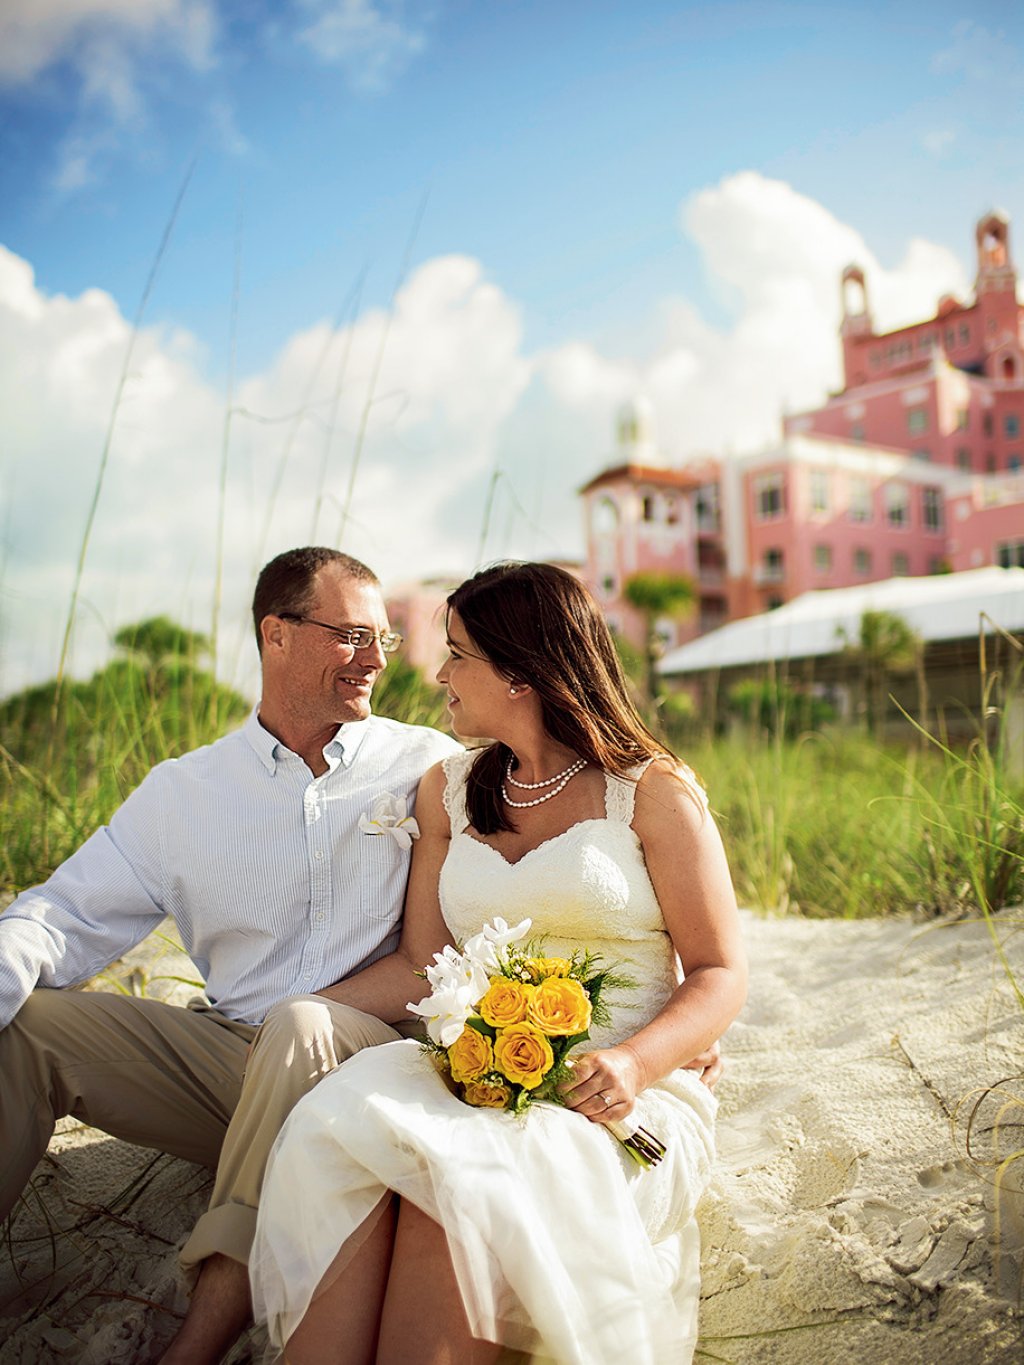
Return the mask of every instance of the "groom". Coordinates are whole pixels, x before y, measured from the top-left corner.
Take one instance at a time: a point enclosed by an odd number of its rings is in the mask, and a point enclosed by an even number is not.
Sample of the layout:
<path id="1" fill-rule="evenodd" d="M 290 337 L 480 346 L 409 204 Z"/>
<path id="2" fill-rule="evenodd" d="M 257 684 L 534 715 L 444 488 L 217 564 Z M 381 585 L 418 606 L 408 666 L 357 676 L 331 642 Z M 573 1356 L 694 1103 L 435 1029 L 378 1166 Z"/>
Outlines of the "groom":
<path id="1" fill-rule="evenodd" d="M 264 567 L 255 589 L 253 613 L 262 672 L 262 700 L 241 731 L 153 770 L 110 820 L 43 885 L 25 892 L 0 916 L 0 1212 L 5 1217 L 45 1149 L 57 1118 L 68 1113 L 116 1136 L 217 1168 L 211 1203 L 183 1249 L 183 1265 L 197 1280 L 186 1323 L 163 1359 L 195 1365 L 219 1360 L 249 1319 L 247 1262 L 266 1157 L 283 1120 L 299 1097 L 354 1050 L 399 1036 L 381 1021 L 326 999 L 320 992 L 391 951 L 397 945 L 409 854 L 384 828 L 373 838 L 361 828 L 382 795 L 410 810 L 422 772 L 459 745 L 437 731 L 371 716 L 370 694 L 400 638 L 390 631 L 379 582 L 365 564 L 330 549 L 308 548 L 283 553 Z M 147 999 L 63 990 L 87 979 L 143 938 L 167 915 L 173 916 L 185 947 L 205 979 L 207 1000 L 184 1009 Z"/>

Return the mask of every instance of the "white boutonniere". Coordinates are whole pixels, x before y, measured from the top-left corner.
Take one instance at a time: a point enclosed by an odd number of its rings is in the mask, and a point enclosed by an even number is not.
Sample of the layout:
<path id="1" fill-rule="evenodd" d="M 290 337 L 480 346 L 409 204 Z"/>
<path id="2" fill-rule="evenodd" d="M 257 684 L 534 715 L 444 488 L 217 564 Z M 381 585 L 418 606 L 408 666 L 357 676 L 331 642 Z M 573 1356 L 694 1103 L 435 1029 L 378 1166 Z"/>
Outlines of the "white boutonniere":
<path id="1" fill-rule="evenodd" d="M 391 835 L 402 850 L 410 849 L 413 839 L 420 836 L 419 822 L 407 814 L 407 803 L 405 799 L 388 793 L 382 793 L 377 797 L 368 813 L 359 818 L 359 829 L 367 835 Z"/>

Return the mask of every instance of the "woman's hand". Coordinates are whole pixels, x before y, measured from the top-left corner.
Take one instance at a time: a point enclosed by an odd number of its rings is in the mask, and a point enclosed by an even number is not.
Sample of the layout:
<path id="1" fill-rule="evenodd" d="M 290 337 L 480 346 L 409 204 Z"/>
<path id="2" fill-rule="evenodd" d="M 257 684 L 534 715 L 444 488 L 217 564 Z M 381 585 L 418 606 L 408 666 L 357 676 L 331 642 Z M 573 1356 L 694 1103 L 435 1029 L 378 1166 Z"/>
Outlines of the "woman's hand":
<path id="1" fill-rule="evenodd" d="M 567 1064 L 573 1073 L 573 1078 L 559 1087 L 565 1106 L 575 1110 L 594 1122 L 603 1123 L 622 1119 L 632 1111 L 635 1098 L 647 1085 L 640 1057 L 627 1043 L 583 1054 L 571 1059 Z"/>

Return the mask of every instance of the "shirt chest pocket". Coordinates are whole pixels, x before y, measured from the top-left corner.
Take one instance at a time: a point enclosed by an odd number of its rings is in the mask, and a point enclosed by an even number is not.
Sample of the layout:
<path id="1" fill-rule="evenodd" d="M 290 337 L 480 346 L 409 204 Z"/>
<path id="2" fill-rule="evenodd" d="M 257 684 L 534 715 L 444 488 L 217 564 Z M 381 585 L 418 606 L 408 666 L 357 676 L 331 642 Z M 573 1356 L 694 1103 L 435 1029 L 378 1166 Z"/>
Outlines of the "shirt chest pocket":
<path id="1" fill-rule="evenodd" d="M 411 851 L 400 848 L 394 837 L 388 834 L 376 835 L 362 834 L 359 840 L 360 910 L 366 917 L 396 925 L 401 917 Z"/>

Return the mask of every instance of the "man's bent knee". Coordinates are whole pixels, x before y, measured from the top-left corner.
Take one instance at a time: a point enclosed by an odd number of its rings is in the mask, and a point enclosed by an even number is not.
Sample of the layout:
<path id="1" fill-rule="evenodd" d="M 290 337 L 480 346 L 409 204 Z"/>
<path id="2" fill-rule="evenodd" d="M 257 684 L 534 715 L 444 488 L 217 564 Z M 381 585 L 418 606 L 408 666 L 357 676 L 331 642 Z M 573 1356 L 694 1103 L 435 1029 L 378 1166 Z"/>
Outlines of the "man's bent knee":
<path id="1" fill-rule="evenodd" d="M 329 1070 L 360 1048 L 393 1040 L 400 1036 L 395 1030 L 375 1017 L 353 1008 L 318 995 L 303 995 L 281 1001 L 269 1011 L 254 1040 L 252 1060 L 267 1058 L 274 1052 L 284 1064 L 289 1064 L 297 1051 L 312 1060 L 318 1069 Z"/>

